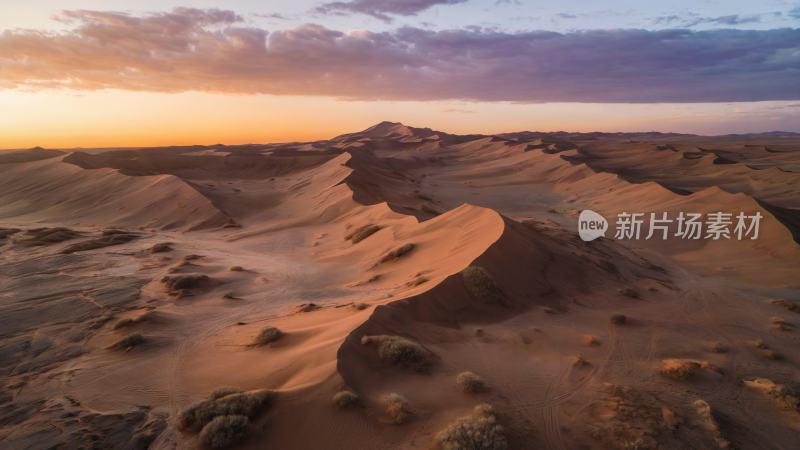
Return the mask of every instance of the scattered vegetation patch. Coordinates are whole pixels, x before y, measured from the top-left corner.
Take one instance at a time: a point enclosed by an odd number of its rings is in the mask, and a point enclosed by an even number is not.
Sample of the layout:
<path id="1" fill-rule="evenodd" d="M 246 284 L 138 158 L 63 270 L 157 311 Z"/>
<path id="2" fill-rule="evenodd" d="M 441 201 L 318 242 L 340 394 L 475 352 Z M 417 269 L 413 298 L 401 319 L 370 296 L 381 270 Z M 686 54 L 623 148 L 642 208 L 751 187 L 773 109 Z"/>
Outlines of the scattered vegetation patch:
<path id="1" fill-rule="evenodd" d="M 412 243 L 407 243 L 391 251 L 386 254 L 379 260 L 379 264 L 388 262 L 396 260 L 410 253 L 416 248 L 416 244 Z"/>
<path id="2" fill-rule="evenodd" d="M 242 415 L 226 415 L 216 417 L 207 424 L 202 430 L 200 434 L 200 441 L 203 447 L 207 449 L 224 449 L 229 448 L 243 441 L 247 435 L 250 422 L 249 417 Z"/>
<path id="3" fill-rule="evenodd" d="M 720 342 L 715 341 L 710 344 L 709 349 L 711 352 L 716 353 L 726 353 L 729 351 L 728 347 L 724 344 Z"/>
<path id="4" fill-rule="evenodd" d="M 378 355 L 381 360 L 391 365 L 412 369 L 418 372 L 426 372 L 430 370 L 433 362 L 433 357 L 432 353 L 424 348 L 419 344 L 403 337 L 390 335 L 376 335 L 372 336 L 363 336 L 360 342 L 364 345 L 376 345 Z"/>
<path id="5" fill-rule="evenodd" d="M 771 304 L 780 306 L 792 312 L 799 313 L 800 315 L 800 305 L 785 299 L 778 299 L 770 301 Z"/>
<path id="6" fill-rule="evenodd" d="M 262 412 L 272 401 L 275 395 L 272 391 L 260 390 L 248 392 L 233 393 L 217 398 L 210 398 L 185 408 L 179 415 L 178 424 L 180 429 L 188 432 L 197 433 L 217 417 L 235 415 L 244 416 L 252 419 Z"/>
<path id="7" fill-rule="evenodd" d="M 211 278 L 204 274 L 180 274 L 178 275 L 171 275 L 163 277 L 160 281 L 173 293 L 180 293 L 183 291 L 189 291 L 195 289 L 207 288 L 211 283 Z"/>
<path id="8" fill-rule="evenodd" d="M 771 327 L 776 330 L 779 331 L 789 332 L 794 330 L 795 326 L 793 323 L 789 322 L 782 318 L 778 317 L 773 317 L 770 319 L 771 323 Z"/>
<path id="9" fill-rule="evenodd" d="M 508 448 L 508 444 L 503 427 L 497 423 L 496 415 L 491 405 L 487 404 L 482 404 L 475 407 L 471 415 L 457 420 L 436 435 L 435 442 L 438 449 L 443 450 L 504 450 Z"/>
<path id="10" fill-rule="evenodd" d="M 484 379 L 478 375 L 470 371 L 466 371 L 457 375 L 456 379 L 456 383 L 463 393 L 473 394 L 480 393 L 486 391 L 488 387 Z"/>
<path id="11" fill-rule="evenodd" d="M 352 306 L 355 309 L 361 311 L 359 310 L 364 310 L 368 308 L 370 306 L 366 303 L 362 303 L 358 302 L 360 303 L 353 303 Z"/>
<path id="12" fill-rule="evenodd" d="M 783 409 L 797 412 L 800 411 L 800 394 L 792 387 L 776 383 L 770 379 L 764 378 L 757 378 L 749 380 L 742 381 L 746 387 L 753 389 L 772 399 Z"/>
<path id="13" fill-rule="evenodd" d="M 357 244 L 367 238 L 381 229 L 381 227 L 377 225 L 373 224 L 365 225 L 346 235 L 345 240 L 351 241 L 353 244 Z"/>
<path id="14" fill-rule="evenodd" d="M 234 272 L 244 272 L 245 270 L 243 267 L 239 266 L 233 266 L 229 268 L 229 271 Z"/>
<path id="15" fill-rule="evenodd" d="M 127 351 L 131 349 L 141 345 L 147 341 L 143 335 L 137 333 L 126 336 L 110 346 L 109 348 L 116 351 Z"/>
<path id="16" fill-rule="evenodd" d="M 589 346 L 597 346 L 602 345 L 600 341 L 596 336 L 592 335 L 584 335 L 583 340 L 584 345 Z"/>
<path id="17" fill-rule="evenodd" d="M 622 314 L 613 314 L 610 319 L 611 323 L 615 325 L 624 325 L 626 324 L 628 320 L 626 316 Z"/>
<path id="18" fill-rule="evenodd" d="M 386 414 L 390 421 L 394 424 L 402 424 L 408 422 L 411 418 L 413 414 L 409 408 L 409 403 L 407 399 L 399 394 L 395 393 L 386 394 L 382 399 Z"/>
<path id="19" fill-rule="evenodd" d="M 158 243 L 152 246 L 149 250 L 150 253 L 160 253 L 169 252 L 173 250 L 172 246 L 173 244 L 169 242 L 165 242 L 163 243 Z M 190 256 L 198 256 L 196 255 L 189 255 L 183 259 L 188 261 Z"/>
<path id="20" fill-rule="evenodd" d="M 429 281 L 428 277 L 420 276 L 411 281 L 405 284 L 409 287 L 416 287 L 425 283 Z"/>
<path id="21" fill-rule="evenodd" d="M 582 356 L 584 355 L 578 354 L 575 358 L 573 362 L 573 366 L 576 367 L 582 367 L 589 366 L 591 363 Z"/>
<path id="22" fill-rule="evenodd" d="M 636 299 L 641 299 L 641 296 L 638 291 L 634 290 L 633 288 L 627 287 L 626 288 L 620 289 L 619 292 L 622 295 L 629 298 Z"/>
<path id="23" fill-rule="evenodd" d="M 659 367 L 658 372 L 663 376 L 677 380 L 685 380 L 695 376 L 701 367 L 700 363 L 696 361 L 684 359 L 664 359 Z"/>
<path id="24" fill-rule="evenodd" d="M 769 349 L 768 343 L 767 345 L 766 342 L 761 339 L 757 339 L 753 341 L 752 340 L 752 344 L 755 348 L 764 350 Z"/>
<path id="25" fill-rule="evenodd" d="M 279 329 L 273 326 L 269 326 L 262 329 L 257 336 L 251 346 L 255 347 L 259 347 L 267 345 L 277 341 L 283 337 L 284 333 Z"/>
<path id="26" fill-rule="evenodd" d="M 347 390 L 343 390 L 338 392 L 333 396 L 332 401 L 334 405 L 341 409 L 346 409 L 354 407 L 360 405 L 360 397 L 352 391 Z"/>
<path id="27" fill-rule="evenodd" d="M 296 306 L 295 311 L 299 313 L 303 313 L 312 312 L 321 309 L 321 306 L 312 302 L 313 303 L 304 303 Z"/>
<path id="28" fill-rule="evenodd" d="M 700 425 L 707 431 L 711 432 L 718 447 L 722 449 L 727 449 L 731 447 L 731 443 L 722 436 L 719 424 L 714 416 L 711 406 L 703 400 L 698 399 L 692 403 L 700 420 Z"/>
<path id="29" fill-rule="evenodd" d="M 487 270 L 479 266 L 470 266 L 462 271 L 462 277 L 466 289 L 473 297 L 487 303 L 498 304 L 502 304 L 504 299 L 503 293 Z"/>

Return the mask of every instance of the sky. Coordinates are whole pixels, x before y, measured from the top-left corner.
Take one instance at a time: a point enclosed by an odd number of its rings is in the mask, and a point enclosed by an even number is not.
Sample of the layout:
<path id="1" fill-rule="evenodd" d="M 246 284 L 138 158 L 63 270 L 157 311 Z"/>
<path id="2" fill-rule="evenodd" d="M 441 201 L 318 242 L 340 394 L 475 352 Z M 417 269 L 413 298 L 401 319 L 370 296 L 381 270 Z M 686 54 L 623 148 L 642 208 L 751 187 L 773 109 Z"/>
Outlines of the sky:
<path id="1" fill-rule="evenodd" d="M 666 131 L 712 134 L 800 130 L 800 0 L 678 0 L 673 2 L 561 0 L 236 0 L 196 1 L 40 0 L 27 2 L 0 0 L 0 148 L 50 147 L 54 148 L 272 142 L 323 139 L 388 120 L 455 133 L 493 133 L 526 130 L 551 131 Z"/>

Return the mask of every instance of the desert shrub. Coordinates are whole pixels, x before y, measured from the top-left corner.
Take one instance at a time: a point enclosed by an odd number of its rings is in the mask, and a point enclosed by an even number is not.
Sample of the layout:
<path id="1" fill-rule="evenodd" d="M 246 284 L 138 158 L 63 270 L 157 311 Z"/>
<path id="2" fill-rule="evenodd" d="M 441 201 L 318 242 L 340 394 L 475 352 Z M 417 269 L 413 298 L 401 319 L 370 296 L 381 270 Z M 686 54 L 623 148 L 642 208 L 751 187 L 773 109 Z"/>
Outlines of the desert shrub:
<path id="1" fill-rule="evenodd" d="M 281 330 L 273 326 L 269 326 L 262 329 L 254 341 L 251 345 L 257 347 L 266 345 L 274 342 L 282 338 L 284 334 Z"/>
<path id="2" fill-rule="evenodd" d="M 366 303 L 355 303 L 351 306 L 357 310 L 364 310 L 368 308 L 370 306 Z"/>
<path id="3" fill-rule="evenodd" d="M 586 335 L 583 337 L 583 341 L 584 345 L 591 346 L 598 346 L 601 344 L 599 340 L 596 336 L 592 335 Z"/>
<path id="4" fill-rule="evenodd" d="M 780 317 L 771 317 L 771 327 L 776 330 L 781 331 L 793 331 L 795 327 L 793 324 Z"/>
<path id="5" fill-rule="evenodd" d="M 461 390 L 466 393 L 473 394 L 483 392 L 487 390 L 487 385 L 484 379 L 478 375 L 470 371 L 466 371 L 457 375 L 456 382 Z"/>
<path id="6" fill-rule="evenodd" d="M 409 408 L 409 403 L 406 398 L 396 393 L 391 393 L 384 396 L 382 399 L 385 409 L 386 414 L 393 424 L 402 424 L 410 420 L 412 413 Z"/>
<path id="7" fill-rule="evenodd" d="M 769 348 L 769 346 L 761 339 L 757 339 L 753 341 L 752 340 L 752 344 L 755 348 L 764 350 Z"/>
<path id="8" fill-rule="evenodd" d="M 800 313 L 800 305 L 785 299 L 776 299 L 778 300 L 773 300 L 769 303 L 776 305 L 784 307 L 788 310 L 796 313 Z"/>
<path id="9" fill-rule="evenodd" d="M 405 338 L 399 336 L 383 335 L 377 335 L 373 336 L 363 336 L 361 342 L 365 345 L 376 344 L 379 358 L 383 361 L 392 365 L 410 368 L 420 372 L 424 372 L 429 370 L 432 363 L 432 354 L 417 343 Z"/>
<path id="10" fill-rule="evenodd" d="M 619 325 L 623 325 L 627 323 L 627 318 L 625 315 L 621 314 L 613 314 L 610 319 L 612 324 Z"/>
<path id="11" fill-rule="evenodd" d="M 631 298 L 636 299 L 640 299 L 641 297 L 639 293 L 635 290 L 633 288 L 627 287 L 625 288 L 619 290 L 619 291 L 621 295 Z"/>
<path id="12" fill-rule="evenodd" d="M 243 267 L 239 266 L 233 266 L 229 268 L 229 271 L 236 272 L 242 272 L 246 270 Z"/>
<path id="13" fill-rule="evenodd" d="M 312 303 L 305 303 L 298 305 L 295 307 L 295 311 L 298 312 L 302 313 L 315 311 L 322 308 L 318 304 Z"/>
<path id="14" fill-rule="evenodd" d="M 63 254 L 70 254 L 82 251 L 92 250 L 127 243 L 140 237 L 140 235 L 133 233 L 118 232 L 118 233 L 107 234 L 104 231 L 103 236 L 90 240 L 69 245 L 60 252 Z"/>
<path id="15" fill-rule="evenodd" d="M 26 230 L 22 236 L 17 238 L 16 243 L 25 247 L 41 246 L 58 243 L 77 238 L 83 234 L 70 229 L 61 227 L 54 228 L 38 228 Z"/>
<path id="16" fill-rule="evenodd" d="M 573 361 L 573 366 L 577 367 L 581 367 L 585 366 L 590 365 L 590 362 L 583 357 L 583 355 L 579 354 L 578 354 Z"/>
<path id="17" fill-rule="evenodd" d="M 206 286 L 211 281 L 209 276 L 202 274 L 182 274 L 184 275 L 166 276 L 161 279 L 161 280 L 169 289 L 174 291 L 186 289 L 193 289 Z"/>
<path id="18" fill-rule="evenodd" d="M 430 280 L 426 277 L 423 276 L 416 278 L 406 284 L 409 287 L 416 287 L 429 281 Z"/>
<path id="19" fill-rule="evenodd" d="M 756 378 L 751 380 L 742 380 L 745 386 L 759 391 L 766 396 L 772 399 L 783 409 L 795 411 L 800 411 L 800 395 L 794 387 L 778 384 L 767 378 Z"/>
<path id="20" fill-rule="evenodd" d="M 200 441 L 203 447 L 209 449 L 223 449 L 228 448 L 242 441 L 246 437 L 250 421 L 247 416 L 239 415 L 225 415 L 216 417 L 204 426 L 200 434 Z"/>
<path id="21" fill-rule="evenodd" d="M 221 387 L 216 389 L 210 394 L 210 398 L 214 400 L 222 398 L 232 394 L 237 394 L 242 392 L 241 389 L 234 387 L 227 386 L 225 387 Z"/>
<path id="22" fill-rule="evenodd" d="M 380 259 L 379 263 L 384 263 L 395 260 L 411 252 L 416 248 L 416 244 L 412 243 L 407 243 L 391 251 L 386 254 Z"/>
<path id="23" fill-rule="evenodd" d="M 124 351 L 143 344 L 147 341 L 143 335 L 137 333 L 126 336 L 110 346 L 111 350 Z"/>
<path id="24" fill-rule="evenodd" d="M 356 406 L 360 403 L 360 397 L 352 391 L 346 390 L 342 390 L 334 395 L 332 399 L 333 402 L 338 408 L 343 409 L 350 408 Z"/>
<path id="25" fill-rule="evenodd" d="M 471 415 L 457 420 L 436 435 L 435 440 L 437 447 L 441 450 L 504 450 L 508 448 L 508 444 L 503 427 L 498 424 L 493 408 L 486 403 L 475 407 Z"/>
<path id="26" fill-rule="evenodd" d="M 172 247 L 172 243 L 166 242 L 162 243 L 158 243 L 154 245 L 149 249 L 150 253 L 160 253 L 169 252 L 173 250 Z"/>
<path id="27" fill-rule="evenodd" d="M 696 361 L 681 359 L 663 359 L 658 371 L 661 375 L 678 380 L 684 380 L 690 378 L 695 375 L 702 365 Z"/>
<path id="28" fill-rule="evenodd" d="M 720 342 L 715 341 L 710 344 L 709 348 L 711 352 L 716 353 L 727 353 L 728 351 L 728 347 L 724 344 Z"/>
<path id="29" fill-rule="evenodd" d="M 201 430 L 216 417 L 222 416 L 239 415 L 253 418 L 263 411 L 271 402 L 275 395 L 270 391 L 258 391 L 229 394 L 219 398 L 211 398 L 192 405 L 180 412 L 178 419 L 179 429 L 195 433 Z"/>
<path id="30" fill-rule="evenodd" d="M 487 303 L 503 303 L 503 294 L 487 270 L 479 266 L 469 266 L 461 272 L 465 287 L 472 296 Z"/>
<path id="31" fill-rule="evenodd" d="M 360 227 L 351 233 L 347 235 L 345 239 L 350 241 L 354 244 L 356 244 L 367 238 L 381 229 L 381 227 L 377 225 L 373 224 L 368 224 Z"/>

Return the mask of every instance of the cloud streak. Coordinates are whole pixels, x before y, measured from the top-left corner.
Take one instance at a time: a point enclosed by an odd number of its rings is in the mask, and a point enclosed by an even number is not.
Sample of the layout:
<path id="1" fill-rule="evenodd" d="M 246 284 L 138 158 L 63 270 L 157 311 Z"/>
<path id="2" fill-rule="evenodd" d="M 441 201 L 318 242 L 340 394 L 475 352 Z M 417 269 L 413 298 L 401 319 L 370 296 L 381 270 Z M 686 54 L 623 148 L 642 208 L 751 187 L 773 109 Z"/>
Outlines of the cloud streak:
<path id="1" fill-rule="evenodd" d="M 392 21 L 391 15 L 408 16 L 412 16 L 432 7 L 438 5 L 451 5 L 465 2 L 468 0 L 352 0 L 347 2 L 339 1 L 325 3 L 314 9 L 315 12 L 323 14 L 343 14 L 358 13 L 368 15 L 379 19 L 388 22 Z"/>
<path id="2" fill-rule="evenodd" d="M 620 30 L 561 33 L 538 31 L 511 33 L 481 29 L 434 31 L 408 27 L 386 32 L 357 31 L 345 33 L 314 24 L 274 31 L 242 26 L 241 18 L 229 11 L 184 9 L 138 17 L 114 12 L 80 11 L 65 13 L 62 18 L 74 24 L 72 31 L 53 33 L 30 30 L 8 30 L 0 34 L 0 88 L 65 88 L 91 90 L 111 88 L 165 92 L 200 91 L 289 95 L 317 95 L 351 99 L 519 101 L 523 102 L 708 102 L 800 99 L 800 29 L 691 31 L 687 30 Z"/>

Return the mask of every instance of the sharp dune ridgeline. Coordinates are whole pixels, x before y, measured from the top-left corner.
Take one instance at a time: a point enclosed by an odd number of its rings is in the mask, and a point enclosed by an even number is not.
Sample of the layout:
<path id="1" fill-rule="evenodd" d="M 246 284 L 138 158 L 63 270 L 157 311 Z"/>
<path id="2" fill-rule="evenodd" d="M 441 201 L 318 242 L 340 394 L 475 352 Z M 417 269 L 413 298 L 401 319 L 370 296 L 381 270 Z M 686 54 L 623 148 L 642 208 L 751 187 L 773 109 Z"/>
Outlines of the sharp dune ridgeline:
<path id="1" fill-rule="evenodd" d="M 800 380 L 800 136 L 788 134 L 709 136 L 651 133 L 511 133 L 495 135 L 458 135 L 385 121 L 363 131 L 308 143 L 89 150 L 0 151 L 0 448 L 21 448 L 462 449 L 788 449 L 800 442 L 797 384 Z M 621 212 L 759 213 L 763 217 L 758 240 L 617 240 L 612 233 L 591 242 L 581 241 L 576 230 L 579 213 L 587 208 L 612 220 Z"/>

